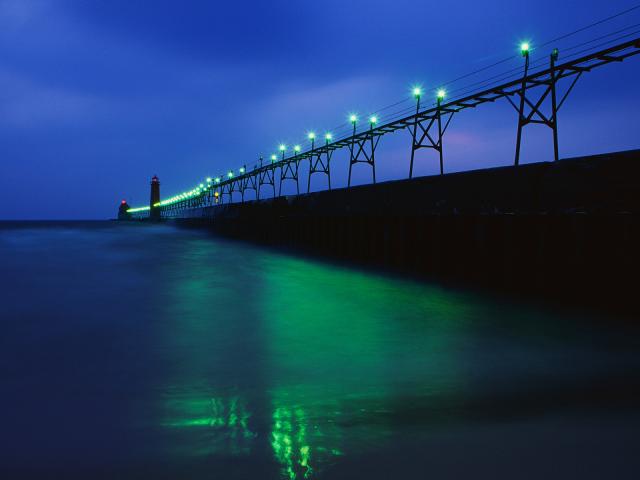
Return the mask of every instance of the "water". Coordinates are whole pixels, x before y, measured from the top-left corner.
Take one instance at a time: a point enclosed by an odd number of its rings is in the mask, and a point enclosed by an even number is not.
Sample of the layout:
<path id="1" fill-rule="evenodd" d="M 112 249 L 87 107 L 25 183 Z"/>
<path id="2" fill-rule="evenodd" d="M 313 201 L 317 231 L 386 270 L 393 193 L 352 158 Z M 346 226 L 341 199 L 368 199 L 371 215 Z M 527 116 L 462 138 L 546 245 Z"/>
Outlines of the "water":
<path id="1" fill-rule="evenodd" d="M 218 239 L 205 233 L 165 227 L 100 223 L 0 224 L 1 308 L 0 365 L 0 478 L 258 478 L 262 479 L 369 478 L 633 478 L 639 466 L 636 437 L 640 421 L 640 361 L 637 328 L 602 316 L 558 313 L 280 253 Z"/>

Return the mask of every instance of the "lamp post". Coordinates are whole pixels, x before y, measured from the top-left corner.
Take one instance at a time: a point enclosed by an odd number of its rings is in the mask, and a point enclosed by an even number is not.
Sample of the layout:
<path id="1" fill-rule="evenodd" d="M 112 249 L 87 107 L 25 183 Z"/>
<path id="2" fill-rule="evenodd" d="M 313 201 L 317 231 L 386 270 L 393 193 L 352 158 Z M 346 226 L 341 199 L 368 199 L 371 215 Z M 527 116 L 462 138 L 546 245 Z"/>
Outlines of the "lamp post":
<path id="1" fill-rule="evenodd" d="M 558 48 L 554 48 L 550 56 L 551 95 L 552 111 L 552 126 L 553 132 L 554 154 L 554 161 L 559 161 L 558 133 L 557 114 L 556 83 L 555 62 L 558 60 L 559 54 Z"/>
<path id="2" fill-rule="evenodd" d="M 518 125 L 516 146 L 515 159 L 515 166 L 519 165 L 520 150 L 522 133 L 522 129 L 524 125 L 524 112 L 525 96 L 527 77 L 528 73 L 530 56 L 529 57 L 530 45 L 528 42 L 523 42 L 520 47 L 521 55 L 525 58 L 524 72 L 520 94 L 520 99 Z"/>
<path id="3" fill-rule="evenodd" d="M 246 171 L 246 168 L 243 164 L 243 166 L 239 168 L 239 172 L 240 176 L 238 180 L 239 180 L 239 185 L 241 196 L 241 202 L 244 203 L 244 196 L 247 179 L 243 177 Z"/>
<path id="4" fill-rule="evenodd" d="M 421 87 L 414 87 L 412 92 L 414 97 L 416 100 L 416 112 L 413 130 L 412 135 L 412 149 L 411 154 L 410 167 L 409 178 L 412 179 L 414 161 L 416 148 L 416 140 L 418 121 L 418 114 L 420 110 L 420 101 L 422 93 Z"/>
<path id="5" fill-rule="evenodd" d="M 348 186 L 350 187 L 352 168 L 354 161 L 355 139 L 358 117 L 354 114 L 350 114 L 349 120 L 353 126 L 352 137 L 350 148 L 350 161 L 348 179 Z"/>
<path id="6" fill-rule="evenodd" d="M 256 201 L 260 199 L 260 189 L 261 185 L 260 181 L 262 173 L 263 161 L 263 157 L 261 154 L 259 158 L 259 163 L 257 175 L 256 197 Z M 256 170 L 254 167 L 254 171 Z"/>
<path id="7" fill-rule="evenodd" d="M 296 145 L 293 147 L 294 153 L 295 172 L 294 177 L 295 177 L 297 194 L 299 195 L 299 180 L 298 171 L 299 165 L 300 159 L 299 161 L 298 156 L 301 151 L 301 147 L 300 145 Z"/>
<path id="8" fill-rule="evenodd" d="M 437 92 L 437 120 L 438 126 L 439 150 L 440 170 L 440 174 L 443 175 L 443 143 L 442 134 L 443 136 L 441 118 L 442 114 L 441 109 L 442 102 L 444 101 L 446 94 L 444 89 L 439 89 Z"/>
<path id="9" fill-rule="evenodd" d="M 278 190 L 278 196 L 281 196 L 281 192 L 282 182 L 285 170 L 284 162 L 285 158 L 286 146 L 285 144 L 280 144 L 279 149 L 281 153 L 282 164 L 280 166 L 280 178 Z"/>

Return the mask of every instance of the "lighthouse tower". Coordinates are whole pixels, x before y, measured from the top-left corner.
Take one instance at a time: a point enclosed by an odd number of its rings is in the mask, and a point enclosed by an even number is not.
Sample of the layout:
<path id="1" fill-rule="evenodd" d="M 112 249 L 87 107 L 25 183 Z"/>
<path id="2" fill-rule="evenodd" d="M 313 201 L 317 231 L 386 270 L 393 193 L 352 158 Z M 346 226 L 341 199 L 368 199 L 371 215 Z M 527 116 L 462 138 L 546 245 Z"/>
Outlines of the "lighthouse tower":
<path id="1" fill-rule="evenodd" d="M 150 206 L 150 219 L 155 220 L 160 220 L 160 210 L 159 206 L 154 206 L 160 202 L 160 183 L 158 177 L 154 175 L 151 181 Z"/>
<path id="2" fill-rule="evenodd" d="M 128 212 L 129 208 L 130 208 L 126 200 L 122 200 L 119 206 L 118 213 L 118 220 L 130 220 L 131 216 Z"/>

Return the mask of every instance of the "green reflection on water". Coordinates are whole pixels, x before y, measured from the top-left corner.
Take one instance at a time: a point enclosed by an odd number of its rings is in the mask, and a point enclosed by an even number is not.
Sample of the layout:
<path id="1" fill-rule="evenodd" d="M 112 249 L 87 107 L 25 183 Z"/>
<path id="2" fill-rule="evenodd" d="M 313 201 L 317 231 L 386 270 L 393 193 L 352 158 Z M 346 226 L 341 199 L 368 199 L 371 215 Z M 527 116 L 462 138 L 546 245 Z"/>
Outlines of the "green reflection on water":
<path id="1" fill-rule="evenodd" d="M 299 478 L 310 478 L 315 472 L 314 468 L 332 463 L 334 457 L 342 455 L 335 442 L 340 442 L 340 433 L 330 421 L 323 428 L 317 423 L 317 419 L 309 418 L 304 409 L 299 407 L 290 408 L 281 406 L 275 408 L 272 420 L 271 445 L 275 458 L 281 466 L 281 473 L 283 477 L 292 480 Z"/>
<path id="2" fill-rule="evenodd" d="M 464 389 L 463 376 L 451 342 L 458 341 L 467 321 L 468 311 L 453 295 L 439 289 L 285 256 L 270 256 L 263 259 L 263 273 L 268 280 L 261 295 L 267 345 L 268 376 L 274 413 L 271 440 L 274 455 L 282 469 L 282 476 L 291 480 L 310 477 L 337 461 L 338 457 L 375 448 L 388 439 L 397 428 L 395 420 L 407 406 L 398 398 L 436 399 Z"/>
<path id="3" fill-rule="evenodd" d="M 458 388 L 458 360 L 453 353 L 452 342 L 460 342 L 460 334 L 466 327 L 468 309 L 452 295 L 444 291 L 374 275 L 287 257 L 268 257 L 263 267 L 266 282 L 261 296 L 265 327 L 269 382 L 272 386 L 319 387 L 319 392 L 328 395 L 338 392 L 362 394 L 364 390 L 381 395 L 398 388 L 402 382 L 428 381 L 437 388 Z M 438 381 L 446 378 L 446 384 Z"/>
<path id="4" fill-rule="evenodd" d="M 172 453 L 195 455 L 257 455 L 267 447 L 280 467 L 283 479 L 312 478 L 346 455 L 372 451 L 391 438 L 408 409 L 423 408 L 425 402 L 435 405 L 443 398 L 460 393 L 466 387 L 457 344 L 463 340 L 470 314 L 466 301 L 444 290 L 273 253 L 223 245 L 217 252 L 215 243 L 200 238 L 183 247 L 178 261 L 172 263 L 168 277 L 165 328 L 159 341 L 170 366 L 164 378 L 163 428 L 176 432 Z M 249 404 L 254 412 L 252 429 L 249 424 Z"/>
<path id="5" fill-rule="evenodd" d="M 181 429 L 207 429 L 207 444 L 200 453 L 229 453 L 233 455 L 249 454 L 252 441 L 257 435 L 249 429 L 249 419 L 251 415 L 244 402 L 238 396 L 227 398 L 172 398 L 167 400 L 165 406 L 167 414 L 162 427 Z"/>
<path id="6" fill-rule="evenodd" d="M 241 293 L 233 281 L 221 277 L 215 260 L 219 246 L 204 236 L 181 243 L 180 248 L 163 266 L 165 275 L 161 277 L 169 282 L 165 287 L 163 331 L 158 340 L 168 366 L 164 377 L 161 426 L 168 430 L 173 444 L 168 446 L 171 455 L 205 456 L 210 455 L 250 455 L 257 434 L 251 430 L 249 423 L 251 416 L 245 396 L 234 385 L 234 376 L 241 377 L 244 373 L 241 367 L 233 361 L 236 342 L 241 342 L 239 326 L 230 308 Z M 246 315 L 240 308 L 236 314 Z"/>
<path id="7" fill-rule="evenodd" d="M 273 415 L 273 428 L 271 444 L 276 458 L 279 463 L 283 465 L 282 472 L 291 479 L 295 479 L 299 473 L 307 478 L 312 471 L 310 464 L 310 447 L 306 443 L 306 429 L 307 427 L 297 413 L 303 413 L 302 410 L 293 412 L 291 410 L 283 408 L 277 408 Z"/>

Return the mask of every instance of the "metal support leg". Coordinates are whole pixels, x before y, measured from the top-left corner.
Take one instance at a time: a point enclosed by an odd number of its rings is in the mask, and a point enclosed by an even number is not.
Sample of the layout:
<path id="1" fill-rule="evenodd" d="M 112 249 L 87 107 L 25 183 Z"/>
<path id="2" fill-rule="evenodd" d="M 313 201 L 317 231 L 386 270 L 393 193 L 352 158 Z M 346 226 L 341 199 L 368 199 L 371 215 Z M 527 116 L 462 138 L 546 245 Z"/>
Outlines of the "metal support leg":
<path id="1" fill-rule="evenodd" d="M 371 158 L 372 172 L 373 180 L 373 184 L 377 183 L 376 182 L 376 175 L 375 156 L 375 146 L 377 145 L 377 141 L 376 140 L 376 145 L 374 145 L 374 136 L 372 132 L 370 138 Z M 377 139 L 381 138 L 378 135 Z"/>
<path id="2" fill-rule="evenodd" d="M 263 185 L 271 185 L 273 190 L 272 195 L 274 199 L 276 197 L 275 182 L 275 168 L 273 164 L 274 160 L 273 157 L 271 164 L 265 168 L 262 167 L 262 157 L 261 160 L 261 165 L 260 169 L 258 173 L 258 195 L 260 192 L 260 190 Z"/>
<path id="3" fill-rule="evenodd" d="M 328 185 L 328 190 L 331 190 L 330 163 L 331 158 L 333 151 L 326 147 L 324 149 L 310 157 L 310 164 L 308 180 L 308 186 L 307 193 L 311 192 L 310 191 L 310 183 L 311 177 L 313 173 L 323 173 L 327 175 Z M 326 162 L 323 158 L 323 153 L 326 157 Z"/>
<path id="4" fill-rule="evenodd" d="M 413 126 L 412 137 L 412 144 L 411 155 L 410 166 L 409 179 L 411 179 L 413 175 L 413 168 L 415 156 L 416 148 L 417 150 L 416 144 L 416 140 L 418 124 L 418 115 L 420 108 L 420 96 L 417 97 L 416 114 L 415 121 Z"/>
<path id="5" fill-rule="evenodd" d="M 372 171 L 373 183 L 376 184 L 375 154 L 375 150 L 383 133 L 373 131 L 373 127 L 365 134 L 361 134 L 359 139 L 354 138 L 350 162 L 349 175 L 349 187 L 350 185 L 352 166 L 357 163 L 366 163 L 372 167 Z"/>
<path id="6" fill-rule="evenodd" d="M 440 166 L 440 175 L 444 175 L 443 162 L 443 135 L 441 117 L 442 117 L 441 112 L 441 101 L 438 97 L 437 104 L 437 114 L 438 136 L 438 146 Z"/>
<path id="7" fill-rule="evenodd" d="M 438 152 L 439 166 L 440 175 L 444 175 L 443 138 L 452 120 L 455 110 L 441 105 L 441 101 L 438 99 L 438 106 L 433 115 L 415 123 L 411 129 L 412 143 L 412 152 L 409 176 L 413 178 L 413 165 L 416 151 L 422 148 L 430 148 Z M 438 130 L 432 134 L 432 128 Z M 420 136 L 416 133 L 420 131 Z"/>
<path id="8" fill-rule="evenodd" d="M 351 183 L 352 167 L 355 162 L 354 159 L 355 141 L 356 127 L 356 123 L 354 120 L 353 125 L 352 141 L 350 147 L 350 160 L 348 178 L 348 186 L 349 188 Z"/>
<path id="9" fill-rule="evenodd" d="M 526 86 L 529 64 L 529 55 L 528 50 L 525 54 L 525 63 L 524 72 L 520 94 L 519 114 L 518 123 L 517 135 L 515 157 L 515 165 L 518 166 L 520 157 L 520 150 L 522 133 L 522 129 L 525 123 L 524 110 L 526 90 Z"/>
<path id="10" fill-rule="evenodd" d="M 279 186 L 279 195 L 281 195 L 281 190 L 283 180 L 294 180 L 296 183 L 297 194 L 299 195 L 299 189 L 298 172 L 299 162 L 295 156 L 293 159 L 286 163 L 281 166 L 281 172 Z"/>
<path id="11" fill-rule="evenodd" d="M 559 70 L 555 64 L 558 57 L 558 52 L 555 48 L 550 58 L 550 73 L 548 79 L 531 81 L 527 86 L 528 55 L 525 64 L 525 75 L 521 89 L 518 93 L 520 97 L 520 103 L 518 107 L 509 96 L 505 97 L 516 111 L 518 115 L 518 127 L 515 157 L 515 165 L 519 166 L 519 161 L 522 132 L 523 128 L 529 124 L 538 124 L 545 125 L 552 130 L 553 140 L 553 161 L 559 161 L 558 112 L 579 79 L 583 72 L 579 72 L 573 76 L 573 80 L 559 102 L 557 96 L 557 83 L 562 78 L 565 71 L 561 66 Z M 531 92 L 541 89 L 545 88 L 535 103 L 531 98 Z M 543 112 L 543 105 L 548 96 L 550 99 L 550 113 Z M 529 112 L 524 112 L 527 107 Z M 526 92 L 530 93 L 528 97 Z"/>
<path id="12" fill-rule="evenodd" d="M 552 113 L 551 118 L 553 133 L 554 155 L 554 161 L 558 162 L 559 158 L 558 133 L 557 110 L 556 87 L 555 61 L 558 55 L 557 49 L 554 49 L 550 57 L 550 65 L 551 71 L 550 75 L 551 79 L 551 95 Z"/>

